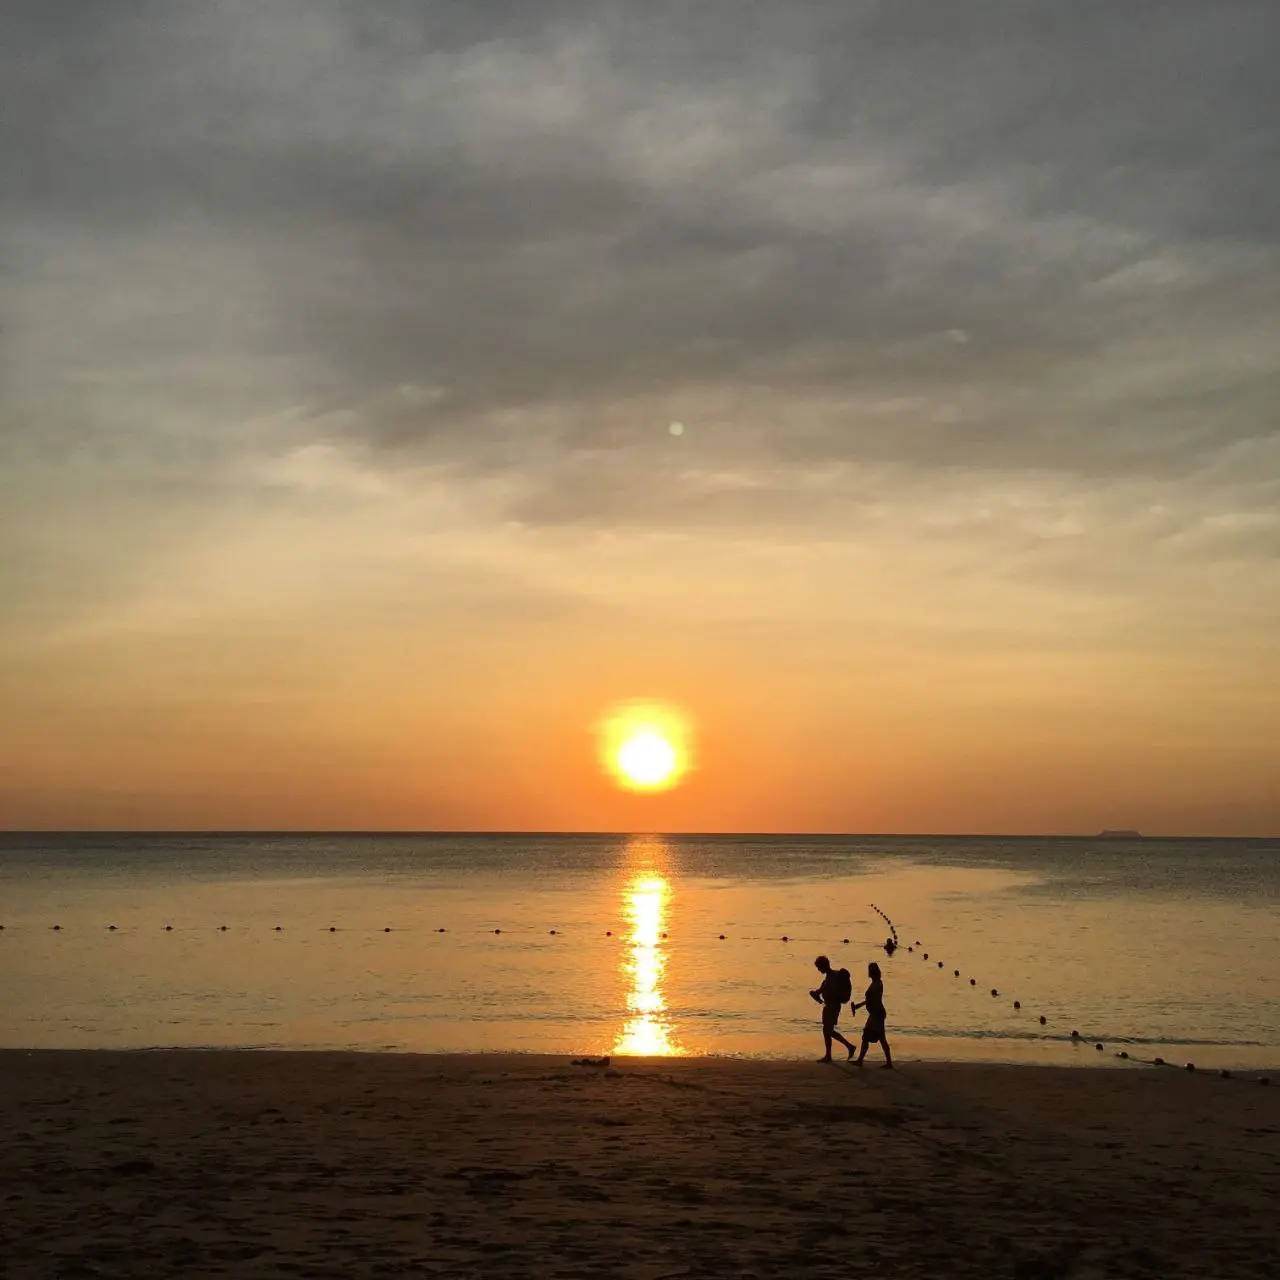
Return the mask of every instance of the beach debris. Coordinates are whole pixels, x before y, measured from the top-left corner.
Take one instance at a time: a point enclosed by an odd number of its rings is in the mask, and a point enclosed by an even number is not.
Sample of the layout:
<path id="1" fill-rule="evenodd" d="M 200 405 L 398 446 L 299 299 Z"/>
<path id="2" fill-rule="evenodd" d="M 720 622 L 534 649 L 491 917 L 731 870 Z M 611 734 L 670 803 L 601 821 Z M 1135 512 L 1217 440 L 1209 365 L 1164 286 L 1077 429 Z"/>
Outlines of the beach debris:
<path id="1" fill-rule="evenodd" d="M 998 997 L 999 993 L 998 988 L 992 988 L 990 993 L 993 998 Z"/>
<path id="2" fill-rule="evenodd" d="M 927 953 L 923 953 L 923 959 L 928 960 L 929 958 L 929 953 L 925 952 Z"/>
<path id="3" fill-rule="evenodd" d="M 606 932 L 605 936 L 610 937 L 612 936 L 612 931 L 610 930 L 606 930 Z"/>
<path id="4" fill-rule="evenodd" d="M 553 928 L 549 930 L 549 936 L 557 936 L 557 930 Z"/>
<path id="5" fill-rule="evenodd" d="M 954 976 L 958 978 L 961 976 L 960 970 L 956 969 L 955 971 L 954 969 Z"/>
<path id="6" fill-rule="evenodd" d="M 224 925 L 219 926 L 219 931 L 224 932 L 228 931 L 228 926 Z"/>
<path id="7" fill-rule="evenodd" d="M 1013 1000 L 1013 1008 L 1016 1010 L 1021 1010 L 1021 1005 L 1020 1000 Z"/>
<path id="8" fill-rule="evenodd" d="M 164 927 L 164 931 L 169 932 L 173 931 L 173 926 L 168 924 Z"/>
<path id="9" fill-rule="evenodd" d="M 1047 1024 L 1047 1018 L 1043 1015 L 1039 1015 L 1039 1023 L 1043 1026 Z"/>
<path id="10" fill-rule="evenodd" d="M 942 961 L 937 961 L 937 967 L 941 970 L 944 966 Z"/>
<path id="11" fill-rule="evenodd" d="M 388 933 L 392 932 L 392 931 L 391 927 L 384 927 L 384 933 Z"/>
<path id="12" fill-rule="evenodd" d="M 111 924 L 107 926 L 108 931 L 117 931 L 117 926 Z"/>
<path id="13" fill-rule="evenodd" d="M 496 928 L 492 931 L 494 935 L 500 935 L 502 932 L 501 928 Z"/>
<path id="14" fill-rule="evenodd" d="M 719 936 L 719 940 L 724 940 L 726 939 L 726 935 L 722 933 Z"/>
<path id="15" fill-rule="evenodd" d="M 446 929 L 443 927 L 438 927 L 436 932 L 442 934 L 446 932 Z"/>
<path id="16" fill-rule="evenodd" d="M 850 938 L 846 937 L 842 939 L 842 943 L 847 946 L 850 942 Z"/>
<path id="17" fill-rule="evenodd" d="M 62 927 L 59 923 L 52 926 L 52 931 L 61 931 Z"/>
<path id="18" fill-rule="evenodd" d="M 283 932 L 283 927 L 279 925 L 274 927 L 274 931 L 279 932 Z"/>
<path id="19" fill-rule="evenodd" d="M 910 953 L 914 952 L 914 946 L 908 946 L 908 948 L 907 948 L 909 952 Z"/>
<path id="20" fill-rule="evenodd" d="M 1076 1029 L 1071 1030 L 1071 1039 L 1076 1040 L 1080 1039 L 1080 1032 Z"/>
<path id="21" fill-rule="evenodd" d="M 330 926 L 328 930 L 331 933 L 336 933 L 337 930 L 335 926 Z"/>
<path id="22" fill-rule="evenodd" d="M 789 935 L 783 935 L 781 939 L 784 943 L 790 941 Z"/>
<path id="23" fill-rule="evenodd" d="M 971 986 L 976 986 L 976 979 L 972 978 L 969 981 Z"/>
<path id="24" fill-rule="evenodd" d="M 1095 1043 L 1095 1049 L 1098 1051 L 1103 1051 L 1104 1046 L 1101 1042 Z"/>
<path id="25" fill-rule="evenodd" d="M 588 1057 L 576 1058 L 571 1061 L 571 1065 L 579 1066 L 600 1067 L 608 1067 L 611 1059 L 607 1056 L 600 1057 Z"/>

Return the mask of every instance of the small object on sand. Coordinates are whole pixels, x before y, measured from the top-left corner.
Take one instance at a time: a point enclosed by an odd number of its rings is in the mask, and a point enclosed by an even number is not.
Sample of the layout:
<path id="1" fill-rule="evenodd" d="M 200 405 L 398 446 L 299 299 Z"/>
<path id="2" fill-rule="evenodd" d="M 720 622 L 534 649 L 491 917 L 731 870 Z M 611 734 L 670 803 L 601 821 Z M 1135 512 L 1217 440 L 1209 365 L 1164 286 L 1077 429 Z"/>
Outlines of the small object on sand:
<path id="1" fill-rule="evenodd" d="M 850 939 L 846 937 L 846 938 L 842 939 L 843 944 L 847 945 L 850 941 Z"/>
<path id="2" fill-rule="evenodd" d="M 389 927 L 384 927 L 384 933 L 388 933 L 392 932 L 391 928 Z"/>
<path id="3" fill-rule="evenodd" d="M 219 931 L 225 932 L 228 931 L 228 927 L 225 924 L 219 927 Z"/>
<path id="4" fill-rule="evenodd" d="M 1080 1034 L 1076 1028 L 1071 1031 L 1071 1037 L 1074 1041 L 1080 1039 Z"/>
<path id="5" fill-rule="evenodd" d="M 612 936 L 612 931 L 610 930 L 606 930 L 606 934 L 607 938 Z"/>
<path id="6" fill-rule="evenodd" d="M 667 939 L 668 937 L 668 933 L 666 932 L 662 932 L 659 936 L 663 939 Z"/>
<path id="7" fill-rule="evenodd" d="M 1127 1051 L 1121 1051 L 1118 1055 L 1121 1059 L 1128 1059 L 1129 1057 Z"/>
<path id="8" fill-rule="evenodd" d="M 1101 1042 L 1095 1043 L 1095 1049 L 1098 1051 L 1103 1051 L 1104 1046 Z"/>
<path id="9" fill-rule="evenodd" d="M 52 928 L 53 931 L 61 931 L 62 926 L 59 924 L 55 924 Z"/>
<path id="10" fill-rule="evenodd" d="M 1021 1005 L 1019 1000 L 1015 1000 L 1013 1003 L 1013 1007 L 1016 1011 L 1021 1009 Z"/>
<path id="11" fill-rule="evenodd" d="M 719 940 L 725 940 L 726 936 L 723 933 L 719 935 Z"/>
<path id="12" fill-rule="evenodd" d="M 283 931 L 282 926 L 278 925 L 274 927 L 274 931 L 279 932 Z"/>
<path id="13" fill-rule="evenodd" d="M 171 925 L 164 926 L 164 931 L 169 932 L 173 931 L 173 926 Z"/>
<path id="14" fill-rule="evenodd" d="M 781 939 L 784 943 L 790 940 L 788 935 L 783 935 Z"/>
<path id="15" fill-rule="evenodd" d="M 961 974 L 959 970 L 954 970 L 954 976 L 958 978 L 962 975 Z"/>
<path id="16" fill-rule="evenodd" d="M 937 962 L 937 966 L 940 970 L 944 967 L 943 962 L 939 961 Z"/>
<path id="17" fill-rule="evenodd" d="M 1165 1065 L 1165 1060 L 1161 1057 L 1158 1056 L 1153 1059 L 1153 1064 L 1159 1066 Z"/>
<path id="18" fill-rule="evenodd" d="M 999 995 L 998 989 L 992 988 L 990 993 L 993 998 Z"/>
<path id="19" fill-rule="evenodd" d="M 117 927 L 113 924 L 108 925 L 108 931 L 116 931 Z"/>
<path id="20" fill-rule="evenodd" d="M 549 930 L 549 936 L 557 936 L 557 930 L 553 928 Z"/>
<path id="21" fill-rule="evenodd" d="M 1230 1079 L 1233 1075 L 1229 1069 L 1223 1069 L 1219 1071 L 1220 1078 L 1226 1079 Z"/>
<path id="22" fill-rule="evenodd" d="M 976 979 L 972 978 L 969 980 L 971 986 L 976 986 Z"/>
<path id="23" fill-rule="evenodd" d="M 929 953 L 923 953 L 923 958 L 926 960 L 930 959 L 929 958 Z"/>
<path id="24" fill-rule="evenodd" d="M 1194 1073 L 1196 1069 L 1194 1063 L 1188 1062 L 1185 1067 L 1186 1071 L 1190 1073 Z"/>
<path id="25" fill-rule="evenodd" d="M 441 934 L 445 933 L 446 929 L 443 927 L 438 927 L 436 931 Z"/>
<path id="26" fill-rule="evenodd" d="M 500 935 L 502 931 L 500 928 L 495 928 L 493 931 L 494 935 Z"/>
<path id="27" fill-rule="evenodd" d="M 335 926 L 330 926 L 328 930 L 330 933 L 334 933 L 337 931 Z"/>
<path id="28" fill-rule="evenodd" d="M 915 950 L 913 946 L 908 946 L 907 950 L 908 949 L 909 953 L 911 953 Z"/>
<path id="29" fill-rule="evenodd" d="M 1044 1026 L 1047 1022 L 1045 1015 L 1040 1015 L 1039 1019 L 1040 1025 Z"/>
<path id="30" fill-rule="evenodd" d="M 1268 1086 L 1270 1083 L 1270 1078 L 1265 1076 L 1259 1078 L 1259 1083 L 1264 1086 Z"/>
<path id="31" fill-rule="evenodd" d="M 571 1065 L 582 1066 L 607 1067 L 611 1059 L 608 1056 L 600 1057 L 586 1057 L 573 1059 Z"/>

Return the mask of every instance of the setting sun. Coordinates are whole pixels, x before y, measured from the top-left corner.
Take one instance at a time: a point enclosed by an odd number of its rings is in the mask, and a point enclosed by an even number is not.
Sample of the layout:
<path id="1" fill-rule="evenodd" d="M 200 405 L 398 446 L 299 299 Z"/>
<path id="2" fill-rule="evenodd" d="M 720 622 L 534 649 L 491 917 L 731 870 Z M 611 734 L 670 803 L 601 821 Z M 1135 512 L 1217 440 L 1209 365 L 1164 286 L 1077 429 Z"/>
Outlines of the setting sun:
<path id="1" fill-rule="evenodd" d="M 660 791 L 675 785 L 690 766 L 690 733 L 687 718 L 672 708 L 653 704 L 628 703 L 614 710 L 603 719 L 600 726 L 602 763 L 623 787 L 636 791 Z"/>

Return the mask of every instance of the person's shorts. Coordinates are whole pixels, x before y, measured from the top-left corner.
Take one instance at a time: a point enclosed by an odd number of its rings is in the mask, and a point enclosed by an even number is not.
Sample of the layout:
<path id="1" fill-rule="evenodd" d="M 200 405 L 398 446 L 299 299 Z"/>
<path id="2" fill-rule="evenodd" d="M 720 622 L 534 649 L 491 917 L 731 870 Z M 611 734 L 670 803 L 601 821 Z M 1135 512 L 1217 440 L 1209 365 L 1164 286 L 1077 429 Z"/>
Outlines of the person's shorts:
<path id="1" fill-rule="evenodd" d="M 833 1028 L 838 1024 L 840 1012 L 840 1006 L 836 1005 L 824 1005 L 822 1013 L 822 1023 L 825 1028 L 829 1029 Z"/>

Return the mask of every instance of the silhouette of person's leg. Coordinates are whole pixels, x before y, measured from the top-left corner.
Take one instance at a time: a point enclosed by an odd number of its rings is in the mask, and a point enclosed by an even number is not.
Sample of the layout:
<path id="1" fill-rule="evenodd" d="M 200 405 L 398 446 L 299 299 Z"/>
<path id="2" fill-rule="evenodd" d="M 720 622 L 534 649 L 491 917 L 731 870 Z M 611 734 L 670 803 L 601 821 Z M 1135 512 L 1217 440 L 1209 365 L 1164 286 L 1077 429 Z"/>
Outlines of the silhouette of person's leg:
<path id="1" fill-rule="evenodd" d="M 887 1037 L 881 1037 L 881 1044 L 885 1058 L 884 1069 L 893 1069 L 893 1063 L 890 1048 Z"/>
<path id="2" fill-rule="evenodd" d="M 841 1034 L 833 1029 L 832 1034 L 832 1039 L 838 1042 L 847 1049 L 847 1058 L 852 1059 L 857 1051 L 854 1045 Z M 831 1050 L 828 1044 L 828 1052 Z"/>

